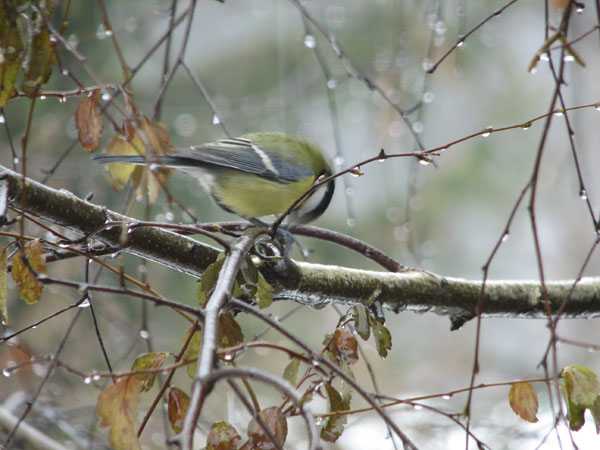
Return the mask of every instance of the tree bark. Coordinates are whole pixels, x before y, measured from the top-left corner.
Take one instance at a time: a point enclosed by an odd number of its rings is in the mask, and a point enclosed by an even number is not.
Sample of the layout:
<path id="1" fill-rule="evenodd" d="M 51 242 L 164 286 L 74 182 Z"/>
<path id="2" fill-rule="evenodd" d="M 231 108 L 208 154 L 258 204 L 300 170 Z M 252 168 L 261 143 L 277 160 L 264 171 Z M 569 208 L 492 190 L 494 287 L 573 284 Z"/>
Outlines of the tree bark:
<path id="1" fill-rule="evenodd" d="M 370 271 L 327 265 L 311 264 L 287 260 L 273 263 L 261 262 L 260 269 L 274 288 L 275 297 L 290 299 L 317 308 L 333 302 L 349 305 L 356 304 L 370 305 L 374 300 L 391 310 L 431 311 L 440 314 L 466 318 L 473 317 L 482 294 L 482 281 L 445 277 L 416 270 L 395 273 Z M 24 177 L 0 165 L 0 214 L 4 203 L 16 211 L 22 210 L 47 222 L 63 227 L 110 246 L 116 251 L 126 251 L 199 278 L 208 265 L 215 261 L 219 251 L 190 237 L 155 227 L 142 227 L 128 228 L 135 220 L 81 199 L 66 190 L 56 190 Z M 555 312 L 562 306 L 563 317 L 595 317 L 600 311 L 600 276 L 578 280 L 550 281 L 546 283 L 546 298 L 538 281 L 505 280 L 499 281 L 491 280 L 486 282 L 481 307 L 484 316 L 517 317 L 545 317 L 544 301 L 550 302 L 551 311 Z M 123 225 L 106 229 L 106 221 L 121 221 Z"/>

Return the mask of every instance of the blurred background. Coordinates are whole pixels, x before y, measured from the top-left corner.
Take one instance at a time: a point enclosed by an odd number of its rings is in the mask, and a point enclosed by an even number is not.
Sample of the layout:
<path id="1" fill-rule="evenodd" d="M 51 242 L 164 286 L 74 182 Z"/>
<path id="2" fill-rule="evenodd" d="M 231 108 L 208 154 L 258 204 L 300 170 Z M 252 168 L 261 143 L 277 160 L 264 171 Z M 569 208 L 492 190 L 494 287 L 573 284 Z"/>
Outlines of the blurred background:
<path id="1" fill-rule="evenodd" d="M 349 234 L 383 250 L 403 264 L 448 276 L 482 279 L 483 269 L 534 169 L 545 120 L 519 127 L 548 112 L 556 85 L 546 56 L 530 72 L 529 65 L 546 40 L 546 12 L 551 35 L 563 16 L 557 1 L 545 7 L 543 2 L 461 1 L 338 0 L 301 2 L 313 18 L 329 30 L 329 39 L 303 16 L 293 1 L 255 0 L 200 1 L 197 5 L 184 60 L 203 84 L 216 109 L 216 114 L 183 68 L 178 69 L 164 96 L 159 120 L 167 126 L 172 144 L 186 146 L 226 137 L 222 123 L 236 136 L 252 131 L 280 131 L 317 141 L 340 171 L 384 151 L 388 154 L 449 147 L 425 166 L 413 158 L 394 158 L 361 166 L 364 176 L 340 178 L 332 205 L 315 225 Z M 546 280 L 577 278 L 597 236 L 585 199 L 597 216 L 600 206 L 599 112 L 591 106 L 568 112 L 585 192 L 581 191 L 564 115 L 553 115 L 545 143 L 537 181 L 535 216 Z M 364 348 L 382 393 L 401 398 L 447 392 L 469 386 L 475 345 L 475 320 L 451 333 L 448 317 L 387 312 L 386 324 L 392 333 L 393 348 L 386 360 L 379 360 L 372 340 Z M 48 97 L 36 103 L 28 146 L 27 175 L 38 180 L 63 157 L 47 184 L 69 190 L 81 197 L 93 192 L 93 201 L 119 211 L 127 194 L 112 190 L 103 167 L 93 164 L 78 144 L 68 150 L 77 135 L 73 117 L 81 96 Z M 134 356 L 148 349 L 149 341 L 156 349 L 176 351 L 186 324 L 179 316 L 157 308 L 142 313 L 139 302 L 96 295 L 99 326 L 117 371 L 128 369 Z M 540 364 L 551 336 L 545 320 L 483 319 L 480 341 L 480 370 L 476 384 L 544 377 Z M 553 426 L 546 386 L 539 382 L 540 422 L 530 425 L 513 414 L 507 401 L 508 386 L 476 390 L 472 409 L 472 431 L 494 449 L 534 449 Z M 107 14 L 127 64 L 134 68 L 169 28 L 169 2 L 104 1 Z M 114 46 L 96 2 L 72 2 L 64 37 L 86 60 L 86 65 L 101 83 L 122 84 L 123 76 Z M 79 431 L 70 431 L 69 447 L 101 448 L 105 431 L 93 431 L 94 409 L 100 383 L 85 384 L 80 376 L 59 372 L 39 403 L 59 402 L 60 421 L 97 436 L 82 444 Z M 508 236 L 491 262 L 489 279 L 539 279 L 527 194 L 517 211 Z M 598 30 L 572 45 L 586 67 L 567 57 L 561 94 L 567 106 L 592 105 L 600 100 Z M 464 448 L 464 432 L 446 417 L 424 409 L 394 407 L 389 413 L 421 449 Z M 600 344 L 597 320 L 561 320 L 558 335 L 584 344 L 557 346 L 556 367 L 578 363 L 600 373 L 600 360 L 591 346 Z M 143 276 L 166 297 L 195 304 L 196 280 L 125 255 L 120 260 L 131 275 Z M 48 287 L 40 304 L 25 307 L 9 285 L 10 330 L 19 329 L 75 301 L 78 294 L 62 287 Z M 346 433 L 330 448 L 358 449 L 395 448 L 382 421 L 368 413 L 350 417 Z M 161 83 L 165 54 L 164 45 L 146 60 L 129 85 L 137 109 L 151 118 Z M 89 316 L 79 320 L 64 352 L 65 361 L 83 371 L 105 370 Z M 343 307 L 320 310 L 300 309 L 284 323 L 318 350 L 324 334 L 333 331 Z M 211 203 L 194 181 L 176 173 L 168 183 L 172 194 L 202 221 L 237 220 Z M 17 149 L 26 126 L 30 100 L 19 97 L 2 109 L 6 132 L 0 132 L 0 163 L 12 168 L 9 135 Z M 70 317 L 68 313 L 20 336 L 20 340 L 37 356 L 53 352 Z M 308 261 L 380 270 L 365 258 L 330 244 L 300 239 L 314 250 Z M 243 431 L 249 419 L 225 386 L 218 386 L 208 422 L 226 419 Z M 132 215 L 158 221 L 189 222 L 189 218 L 162 195 L 155 206 L 138 205 Z M 599 25 L 592 1 L 585 2 L 570 18 L 569 41 Z M 0 384 L 1 402 L 34 388 L 41 365 L 34 365 L 30 378 L 14 375 Z M 287 358 L 274 351 L 248 351 L 238 362 L 282 372 Z M 97 85 L 71 52 L 59 51 L 63 65 L 87 86 Z M 67 261 L 50 265 L 49 273 L 81 280 L 81 263 Z M 55 67 L 46 90 L 60 92 L 77 88 L 72 79 Z M 430 74 L 426 73 L 458 40 L 504 5 L 509 7 L 475 31 Z M 467 397 L 463 394 L 427 403 L 460 414 Z M 164 439 L 158 413 L 155 428 L 143 437 L 144 448 L 162 448 Z M 305 448 L 303 425 L 293 419 L 286 448 Z M 592 424 L 572 436 L 582 449 L 599 445 Z M 369 390 L 374 390 L 363 360 L 353 367 L 358 381 Z M 185 30 L 185 20 L 176 29 L 171 51 L 171 64 L 178 55 Z M 240 316 L 247 340 L 262 330 L 262 324 Z M 600 256 L 595 251 L 583 275 L 598 275 Z M 296 306 L 282 301 L 271 307 L 275 317 L 285 314 Z M 472 134 L 508 126 L 516 127 L 450 144 Z M 101 147 L 117 132 L 106 119 Z M 539 448 L 559 448 L 556 434 L 551 434 Z M 59 399 L 73 388 L 81 400 L 75 411 L 72 399 Z M 118 125 L 123 119 L 115 108 L 108 109 Z M 101 101 L 106 102 L 118 92 L 106 89 Z M 114 276 L 103 273 L 102 282 L 118 283 Z M 40 405 L 35 420 L 44 421 L 44 408 Z M 176 18 L 189 4 L 179 1 Z M 272 331 L 266 337 L 287 345 Z M 340 45 L 345 58 L 340 58 L 332 42 Z M 407 113 L 403 116 L 381 94 Z M 3 368 L 15 358 L 4 356 Z M 570 446 L 570 438 L 564 433 L 562 443 Z"/>

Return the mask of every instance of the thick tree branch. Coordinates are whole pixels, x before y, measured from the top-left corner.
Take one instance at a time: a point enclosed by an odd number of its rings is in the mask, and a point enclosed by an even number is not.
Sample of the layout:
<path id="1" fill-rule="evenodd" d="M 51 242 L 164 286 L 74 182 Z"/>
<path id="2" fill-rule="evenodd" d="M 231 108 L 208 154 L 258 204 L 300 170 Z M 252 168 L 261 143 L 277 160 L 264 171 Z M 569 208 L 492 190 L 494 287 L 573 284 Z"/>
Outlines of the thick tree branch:
<path id="1" fill-rule="evenodd" d="M 432 311 L 441 314 L 469 317 L 473 314 L 481 289 L 481 281 L 445 277 L 418 271 L 395 273 L 369 271 L 288 261 L 262 265 L 262 272 L 273 286 L 277 297 L 290 299 L 316 307 L 333 301 L 345 304 L 368 303 L 376 300 L 392 310 Z M 22 197 L 23 181 L 20 174 L 0 166 L 0 175 L 7 190 L 0 189 L 0 195 L 6 195 L 0 202 L 7 201 L 10 207 L 19 211 L 25 198 L 26 212 L 81 234 L 91 236 L 107 244 L 161 264 L 198 276 L 217 258 L 218 250 L 187 237 L 154 227 L 136 227 L 131 233 L 123 232 L 122 227 L 104 229 L 105 220 L 135 223 L 135 219 L 123 216 L 83 200 L 64 190 L 56 190 L 26 178 L 26 195 Z M 487 316 L 530 317 L 544 317 L 539 281 L 487 281 L 482 313 Z M 573 287 L 575 280 L 546 282 L 548 298 L 554 312 L 568 298 L 563 313 L 563 317 L 590 317 L 600 313 L 600 277 L 582 279 Z"/>
<path id="2" fill-rule="evenodd" d="M 23 197 L 23 179 L 21 175 L 0 165 L 0 177 L 7 188 L 6 192 L 0 188 L 0 196 L 5 192 L 9 206 L 20 211 L 24 205 L 27 213 L 80 234 L 92 237 L 112 247 L 117 251 L 122 250 L 135 254 L 149 260 L 198 276 L 217 258 L 218 250 L 188 237 L 155 227 L 137 228 L 127 229 L 127 224 L 135 224 L 136 220 L 122 215 L 81 199 L 67 190 L 56 190 L 26 177 L 25 193 Z M 106 222 L 116 222 L 123 221 L 124 227 L 106 227 Z M 0 199 L 1 204 L 5 199 Z"/>

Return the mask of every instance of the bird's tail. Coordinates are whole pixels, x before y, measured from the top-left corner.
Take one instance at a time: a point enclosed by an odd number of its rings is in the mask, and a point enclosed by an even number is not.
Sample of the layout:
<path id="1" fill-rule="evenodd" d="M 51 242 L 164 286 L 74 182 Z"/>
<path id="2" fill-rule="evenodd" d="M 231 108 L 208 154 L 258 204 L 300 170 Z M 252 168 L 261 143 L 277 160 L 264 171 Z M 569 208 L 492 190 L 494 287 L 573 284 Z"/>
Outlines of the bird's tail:
<path id="1" fill-rule="evenodd" d="M 126 155 L 108 154 L 104 153 L 92 156 L 91 158 L 94 162 L 102 164 L 113 163 L 144 165 L 148 163 L 155 163 L 166 166 L 176 166 L 176 158 L 169 156 L 156 157 L 149 159 L 143 155 Z"/>

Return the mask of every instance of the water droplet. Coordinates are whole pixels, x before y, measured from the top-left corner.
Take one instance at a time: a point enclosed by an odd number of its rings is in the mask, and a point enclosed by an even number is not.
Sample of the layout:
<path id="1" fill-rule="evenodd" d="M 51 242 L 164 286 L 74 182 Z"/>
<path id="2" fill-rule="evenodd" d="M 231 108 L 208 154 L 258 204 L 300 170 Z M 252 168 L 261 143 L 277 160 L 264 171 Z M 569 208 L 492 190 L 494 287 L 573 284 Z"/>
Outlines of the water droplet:
<path id="1" fill-rule="evenodd" d="M 85 377 L 83 381 L 84 381 L 85 384 L 90 384 L 92 381 L 92 377 L 93 376 L 89 375 Z"/>
<path id="2" fill-rule="evenodd" d="M 16 156 L 13 158 L 13 162 L 15 166 L 16 165 L 20 164 L 20 158 Z"/>
<path id="3" fill-rule="evenodd" d="M 140 330 L 139 334 L 141 338 L 145 340 L 149 339 L 150 335 L 148 331 L 143 329 L 144 330 Z"/>
<path id="4" fill-rule="evenodd" d="M 423 60 L 422 65 L 423 70 L 426 72 L 432 69 L 434 65 L 428 58 L 427 58 Z"/>
<path id="5" fill-rule="evenodd" d="M 100 40 L 102 40 L 106 38 L 106 29 L 103 23 L 101 23 L 98 27 L 96 33 L 96 38 Z"/>
<path id="6" fill-rule="evenodd" d="M 530 74 L 535 74 L 537 71 L 537 67 L 531 67 L 531 69 L 529 71 Z"/>
<path id="7" fill-rule="evenodd" d="M 566 62 L 571 62 L 575 61 L 575 57 L 572 55 L 566 55 L 563 57 L 563 61 Z"/>
<path id="8" fill-rule="evenodd" d="M 65 96 L 59 96 L 59 98 L 58 99 L 61 104 L 65 104 L 67 101 L 67 97 Z"/>
<path id="9" fill-rule="evenodd" d="M 112 95 L 110 93 L 106 92 L 103 92 L 101 96 L 102 100 L 107 102 L 111 100 L 112 99 Z"/>
<path id="10" fill-rule="evenodd" d="M 90 302 L 89 299 L 86 299 L 77 306 L 81 308 L 86 308 L 90 306 Z M 88 287 L 86 285 L 81 285 L 79 289 L 81 290 L 82 286 L 83 286 L 83 290 Z"/>
<path id="11" fill-rule="evenodd" d="M 448 400 L 452 397 L 450 396 L 452 395 L 446 394 L 441 397 L 443 398 L 441 399 Z"/>
<path id="12" fill-rule="evenodd" d="M 423 409 L 423 406 L 418 404 L 415 404 L 413 405 L 415 410 L 419 410 Z"/>
<path id="13" fill-rule="evenodd" d="M 560 108 L 558 109 L 556 109 L 553 113 L 555 116 L 560 117 L 564 115 L 564 110 Z"/>
<path id="14" fill-rule="evenodd" d="M 41 100 L 45 100 L 47 98 L 46 95 L 42 95 L 38 98 Z"/>
<path id="15" fill-rule="evenodd" d="M 5 116 L 2 114 L 0 114 L 0 124 L 4 124 L 6 121 Z"/>
<path id="16" fill-rule="evenodd" d="M 435 24 L 434 28 L 434 32 L 438 35 L 442 35 L 446 33 L 447 29 L 447 28 L 446 24 L 442 21 L 437 21 Z"/>
<path id="17" fill-rule="evenodd" d="M 543 53 L 539 55 L 539 60 L 542 61 L 546 62 L 550 60 L 548 53 Z"/>
<path id="18" fill-rule="evenodd" d="M 502 237 L 501 240 L 501 242 L 505 242 L 510 238 L 510 234 L 509 232 L 505 232 Z"/>
<path id="19" fill-rule="evenodd" d="M 109 37 L 113 35 L 113 31 L 109 29 L 107 30 L 106 30 L 105 34 L 108 38 Z"/>
<path id="20" fill-rule="evenodd" d="M 96 373 L 95 372 L 92 376 L 92 380 L 95 381 L 101 380 L 99 379 L 101 378 L 100 374 Z"/>
<path id="21" fill-rule="evenodd" d="M 580 14 L 582 13 L 585 7 L 585 4 L 579 2 L 577 3 L 576 4 L 576 12 Z"/>
<path id="22" fill-rule="evenodd" d="M 213 114 L 211 123 L 214 125 L 217 125 L 221 123 L 221 121 L 218 115 L 217 114 Z"/>
<path id="23" fill-rule="evenodd" d="M 596 349 L 594 348 L 596 347 L 590 346 L 587 349 L 587 351 L 590 353 L 594 353 Z"/>
<path id="24" fill-rule="evenodd" d="M 175 218 L 175 214 L 173 212 L 169 211 L 168 210 L 165 214 L 165 217 L 168 222 L 172 222 Z"/>
<path id="25" fill-rule="evenodd" d="M 586 190 L 583 187 L 579 192 L 579 196 L 582 200 L 586 200 L 588 199 L 588 195 Z"/>
<path id="26" fill-rule="evenodd" d="M 525 131 L 529 129 L 530 127 L 531 129 L 532 124 L 533 123 L 529 122 L 524 124 L 521 126 L 521 129 Z"/>
<path id="27" fill-rule="evenodd" d="M 596 103 L 594 107 L 596 111 L 600 111 L 600 103 Z"/>
<path id="28" fill-rule="evenodd" d="M 357 166 L 352 169 L 351 168 L 350 174 L 355 177 L 358 177 L 364 175 L 364 174 L 361 170 L 359 166 Z"/>
<path id="29" fill-rule="evenodd" d="M 57 38 L 55 35 L 51 35 L 49 38 L 50 42 L 55 43 L 56 43 L 58 39 Z"/>
<path id="30" fill-rule="evenodd" d="M 488 126 L 484 132 L 482 133 L 481 134 L 482 138 L 483 136 L 484 138 L 489 137 L 493 130 L 493 128 L 492 126 Z"/>
<path id="31" fill-rule="evenodd" d="M 149 166 L 149 170 L 152 172 L 154 172 L 160 169 L 161 165 L 157 163 L 151 163 Z"/>
<path id="32" fill-rule="evenodd" d="M 63 76 L 68 76 L 69 74 L 69 70 L 65 68 L 61 70 L 63 71 L 61 72 Z"/>
<path id="33" fill-rule="evenodd" d="M 423 123 L 419 121 L 415 121 L 412 126 L 413 131 L 418 134 L 422 133 L 424 130 L 424 125 Z"/>
<path id="34" fill-rule="evenodd" d="M 456 45 L 458 49 L 464 47 L 465 43 L 464 41 L 464 37 L 459 37 L 459 38 Z"/>
<path id="35" fill-rule="evenodd" d="M 315 424 L 318 428 L 319 427 L 324 423 L 324 418 L 322 417 L 316 417 L 315 420 Z"/>
<path id="36" fill-rule="evenodd" d="M 6 369 L 3 369 L 2 371 L 2 375 L 7 378 L 9 378 L 11 375 L 12 374 L 10 370 Z"/>
<path id="37" fill-rule="evenodd" d="M 354 218 L 350 218 L 349 216 L 346 221 L 347 226 L 353 228 L 356 224 L 356 219 Z"/>
<path id="38" fill-rule="evenodd" d="M 424 155 L 418 155 L 417 158 L 420 164 L 424 166 L 428 165 L 433 162 L 432 161 L 432 160 L 428 155 L 422 154 Z"/>
<path id="39" fill-rule="evenodd" d="M 223 360 L 227 362 L 233 361 L 234 357 L 234 354 L 232 353 L 228 352 L 223 355 Z"/>
<path id="40" fill-rule="evenodd" d="M 423 102 L 428 104 L 433 102 L 434 98 L 434 93 L 430 92 L 424 92 L 422 98 Z"/>
<path id="41" fill-rule="evenodd" d="M 309 34 L 306 34 L 304 38 L 304 45 L 308 48 L 315 48 L 317 43 L 315 37 Z"/>
<path id="42" fill-rule="evenodd" d="M 332 89 L 336 88 L 338 84 L 337 80 L 331 78 L 327 80 L 327 87 L 328 89 Z"/>

